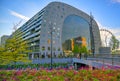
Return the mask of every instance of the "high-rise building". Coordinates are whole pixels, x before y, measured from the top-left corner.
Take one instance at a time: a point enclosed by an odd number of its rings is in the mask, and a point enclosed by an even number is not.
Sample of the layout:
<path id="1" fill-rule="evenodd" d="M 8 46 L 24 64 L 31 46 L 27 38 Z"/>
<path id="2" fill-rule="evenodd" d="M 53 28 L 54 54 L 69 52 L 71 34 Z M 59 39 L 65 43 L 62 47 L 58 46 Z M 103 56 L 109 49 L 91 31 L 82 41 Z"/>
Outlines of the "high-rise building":
<path id="1" fill-rule="evenodd" d="M 71 42 L 71 40 L 73 40 L 78 43 L 82 43 L 82 45 L 87 47 L 88 50 L 92 50 L 92 52 L 96 54 L 99 53 L 99 48 L 101 43 L 100 40 L 100 35 L 98 26 L 95 20 L 90 16 L 82 11 L 67 4 L 59 2 L 53 2 L 49 4 L 40 11 L 24 24 L 15 32 L 14 31 L 13 36 L 16 32 L 19 38 L 19 34 L 18 31 L 21 31 L 23 33 L 22 38 L 27 41 L 28 41 L 30 51 L 31 49 L 32 51 L 30 54 L 29 52 L 30 58 L 37 58 L 42 57 L 49 58 L 49 57 L 51 54 L 51 48 L 52 50 L 52 56 L 55 57 L 59 55 L 59 54 L 62 55 L 64 51 L 69 50 L 67 51 L 72 51 L 73 47 L 70 46 L 73 45 L 73 41 L 72 41 L 72 45 Z M 79 38 L 83 38 L 80 40 L 79 42 Z M 51 47 L 52 44 L 52 49 Z"/>
<path id="2" fill-rule="evenodd" d="M 4 46 L 6 42 L 6 40 L 10 37 L 8 35 L 4 35 L 1 37 L 1 41 L 0 45 Z"/>

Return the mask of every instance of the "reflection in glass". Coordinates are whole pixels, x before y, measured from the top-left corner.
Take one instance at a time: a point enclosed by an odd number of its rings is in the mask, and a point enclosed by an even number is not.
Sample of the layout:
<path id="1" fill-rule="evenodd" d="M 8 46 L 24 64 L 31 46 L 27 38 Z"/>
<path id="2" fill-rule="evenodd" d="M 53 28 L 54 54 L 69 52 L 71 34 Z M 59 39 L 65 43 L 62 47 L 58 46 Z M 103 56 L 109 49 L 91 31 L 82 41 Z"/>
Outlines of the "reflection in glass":
<path id="1" fill-rule="evenodd" d="M 79 16 L 75 15 L 70 15 L 68 16 L 67 16 L 65 20 L 64 20 L 62 32 L 62 47 L 63 51 L 72 51 L 74 47 L 75 44 L 82 46 L 86 46 L 89 51 L 91 47 L 89 43 L 90 43 L 90 33 L 89 24 L 86 20 Z"/>

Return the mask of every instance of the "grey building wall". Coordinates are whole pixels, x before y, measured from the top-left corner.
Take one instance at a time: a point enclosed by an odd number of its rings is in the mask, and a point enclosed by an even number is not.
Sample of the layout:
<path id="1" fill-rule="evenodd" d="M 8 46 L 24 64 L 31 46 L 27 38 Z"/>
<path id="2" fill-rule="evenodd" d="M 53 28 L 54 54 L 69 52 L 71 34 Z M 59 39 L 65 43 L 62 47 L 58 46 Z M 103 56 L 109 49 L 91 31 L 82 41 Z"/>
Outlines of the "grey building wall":
<path id="1" fill-rule="evenodd" d="M 111 48 L 109 47 L 100 47 L 99 50 L 100 54 L 111 54 Z"/>
<path id="2" fill-rule="evenodd" d="M 37 55 L 37 58 L 41 57 L 43 54 L 47 59 L 51 52 L 51 33 L 50 35 L 51 29 L 49 28 L 53 28 L 53 33 L 52 37 L 53 37 L 52 43 L 53 47 L 53 56 L 58 56 L 59 54 L 63 54 L 62 45 L 62 30 L 64 30 L 63 26 L 64 20 L 65 20 L 67 16 L 71 15 L 75 15 L 79 16 L 83 18 L 89 23 L 90 23 L 90 16 L 85 13 L 84 12 L 73 7 L 69 5 L 59 2 L 53 2 L 49 4 L 35 15 L 22 26 L 15 32 L 14 31 L 13 35 L 16 34 L 18 35 L 18 38 L 21 37 L 20 34 L 22 32 L 22 36 L 23 40 L 27 40 L 29 45 L 29 49 L 34 51 L 31 53 L 30 54 L 30 58 L 34 59 Z M 94 19 L 92 22 L 92 29 L 94 41 L 95 47 L 95 52 L 96 54 L 99 53 L 99 48 L 101 43 L 100 42 L 100 36 L 99 29 L 97 24 Z M 21 32 L 18 32 L 19 29 Z"/>
<path id="3" fill-rule="evenodd" d="M 44 21 L 43 19 L 44 22 L 42 24 L 47 26 L 44 27 L 43 25 L 41 29 L 44 31 L 41 31 L 41 38 L 40 45 L 43 46 L 43 45 L 46 46 L 47 49 L 47 45 L 48 46 L 51 46 L 47 44 L 46 38 L 47 40 L 50 36 L 50 34 L 48 32 L 50 31 L 51 23 L 53 28 L 54 26 L 56 31 L 55 34 L 53 36 L 53 37 L 57 37 L 57 33 L 59 33 L 60 34 L 58 39 L 53 40 L 55 41 L 55 44 L 53 44 L 53 47 L 56 47 L 56 49 L 59 48 L 62 50 L 62 41 L 61 43 L 62 30 L 64 30 L 63 25 L 64 21 L 66 17 L 73 14 L 79 16 L 83 18 L 90 23 L 90 16 L 85 13 L 84 12 L 73 7 L 69 5 L 63 3 L 57 2 L 53 2 L 49 4 L 48 4 L 45 9 L 45 13 L 46 12 L 43 17 Z M 93 20 L 92 23 L 92 30 L 94 39 L 95 53 L 96 54 L 100 53 L 99 52 L 99 48 L 101 43 L 100 40 L 100 35 L 98 26 L 95 20 Z M 60 53 L 59 51 L 58 53 Z M 41 51 L 42 53 L 42 50 Z"/>

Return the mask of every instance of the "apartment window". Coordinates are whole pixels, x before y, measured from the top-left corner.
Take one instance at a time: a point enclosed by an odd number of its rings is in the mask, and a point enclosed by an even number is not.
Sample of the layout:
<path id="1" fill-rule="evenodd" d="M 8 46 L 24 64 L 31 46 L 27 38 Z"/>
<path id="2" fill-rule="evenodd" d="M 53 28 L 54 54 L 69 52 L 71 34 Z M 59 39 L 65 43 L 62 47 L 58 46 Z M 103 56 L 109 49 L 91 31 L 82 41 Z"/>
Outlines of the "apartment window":
<path id="1" fill-rule="evenodd" d="M 29 59 L 32 59 L 32 54 L 29 54 Z"/>
<path id="2" fill-rule="evenodd" d="M 35 50 L 36 52 L 39 51 L 39 46 L 35 46 Z"/>
<path id="3" fill-rule="evenodd" d="M 60 8 L 60 6 L 56 6 L 59 8 Z"/>
<path id="4" fill-rule="evenodd" d="M 34 55 L 35 60 L 36 59 L 39 58 L 39 54 L 37 53 L 35 54 Z"/>
<path id="5" fill-rule="evenodd" d="M 55 56 L 53 57 L 56 57 L 55 51 L 53 55 Z"/>
<path id="6" fill-rule="evenodd" d="M 62 14 L 61 17 L 62 18 L 63 18 Z"/>
<path id="7" fill-rule="evenodd" d="M 60 48 L 58 48 L 58 51 L 60 51 Z"/>
<path id="8" fill-rule="evenodd" d="M 45 46 L 42 46 L 42 50 L 44 51 L 45 50 Z"/>
<path id="9" fill-rule="evenodd" d="M 48 38 L 47 43 L 50 44 L 50 39 L 49 40 Z"/>
<path id="10" fill-rule="evenodd" d="M 50 51 L 50 47 L 48 47 L 49 52 Z"/>
<path id="11" fill-rule="evenodd" d="M 61 9 L 64 11 L 64 8 Z"/>
<path id="12" fill-rule="evenodd" d="M 42 58 L 45 58 L 45 55 L 43 53 Z"/>
<path id="13" fill-rule="evenodd" d="M 35 28 L 31 30 L 31 34 L 35 33 Z"/>

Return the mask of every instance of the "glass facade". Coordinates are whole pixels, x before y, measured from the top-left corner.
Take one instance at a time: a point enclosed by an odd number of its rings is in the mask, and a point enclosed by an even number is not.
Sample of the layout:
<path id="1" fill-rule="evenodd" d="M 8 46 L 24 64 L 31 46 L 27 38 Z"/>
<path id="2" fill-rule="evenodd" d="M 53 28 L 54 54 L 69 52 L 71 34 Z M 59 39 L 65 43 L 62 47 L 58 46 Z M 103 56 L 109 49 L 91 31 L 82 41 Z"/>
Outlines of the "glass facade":
<path id="1" fill-rule="evenodd" d="M 66 17 L 63 24 L 62 35 L 62 45 L 63 51 L 67 51 L 65 50 L 69 51 L 73 51 L 72 50 L 75 44 L 79 44 L 83 46 L 86 46 L 89 51 L 91 47 L 90 44 L 90 29 L 89 24 L 86 20 L 79 16 L 75 15 L 70 15 Z"/>

